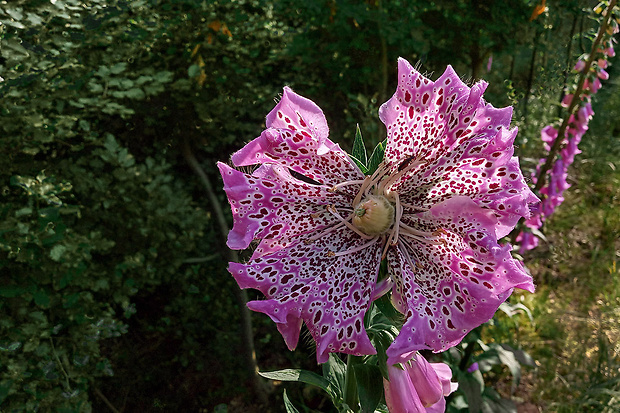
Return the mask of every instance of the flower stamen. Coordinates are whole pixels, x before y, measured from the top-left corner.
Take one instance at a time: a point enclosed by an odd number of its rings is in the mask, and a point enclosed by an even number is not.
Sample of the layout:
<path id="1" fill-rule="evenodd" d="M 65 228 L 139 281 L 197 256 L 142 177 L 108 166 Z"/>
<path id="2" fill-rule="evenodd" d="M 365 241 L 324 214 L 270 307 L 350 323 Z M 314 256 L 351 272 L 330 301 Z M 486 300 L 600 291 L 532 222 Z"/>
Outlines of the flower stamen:
<path id="1" fill-rule="evenodd" d="M 365 239 L 372 239 L 373 237 L 362 232 L 356 228 L 353 224 L 348 221 L 353 217 L 353 213 L 346 219 L 341 216 L 333 205 L 328 205 L 327 210 L 333 214 L 339 221 L 357 234 L 361 237 Z"/>
<path id="2" fill-rule="evenodd" d="M 341 188 L 349 185 L 362 184 L 367 180 L 365 179 L 363 180 L 356 180 L 346 181 L 336 184 L 327 191 L 331 192 L 335 192 L 339 189 Z"/>

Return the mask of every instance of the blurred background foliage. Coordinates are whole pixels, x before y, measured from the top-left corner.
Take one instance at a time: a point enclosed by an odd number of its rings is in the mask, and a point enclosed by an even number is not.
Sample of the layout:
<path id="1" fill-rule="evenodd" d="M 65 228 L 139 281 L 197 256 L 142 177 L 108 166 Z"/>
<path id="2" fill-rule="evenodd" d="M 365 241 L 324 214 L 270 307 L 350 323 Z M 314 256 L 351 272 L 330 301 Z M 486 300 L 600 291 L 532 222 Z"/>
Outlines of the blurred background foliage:
<path id="1" fill-rule="evenodd" d="M 214 165 L 260 133 L 266 116 L 285 84 L 316 102 L 325 110 L 333 139 L 349 150 L 357 122 L 370 146 L 385 138 L 376 110 L 395 90 L 397 56 L 405 57 L 435 79 L 449 63 L 467 80 L 485 79 L 491 83 L 485 98 L 496 106 L 515 105 L 514 124 L 521 129 L 517 142 L 527 176 L 541 154 L 540 129 L 560 116 L 558 104 L 576 58 L 587 50 L 593 24 L 586 12 L 596 3 L 580 0 L 547 3 L 548 10 L 531 20 L 537 1 L 322 0 L 307 2 L 288 0 L 13 0 L 0 2 L 0 191 L 0 412 L 171 411 L 281 411 L 281 391 L 273 392 L 267 405 L 250 396 L 251 372 L 243 358 L 242 317 L 236 286 L 225 269 L 228 256 L 205 187 L 188 163 L 188 156 L 196 158 L 215 188 L 221 188 Z M 571 176 L 573 185 L 565 205 L 546 227 L 548 241 L 526 258 L 539 286 L 537 294 L 514 298 L 532 309 L 533 320 L 507 321 L 499 315 L 485 332 L 487 341 L 502 340 L 532 353 L 538 367 L 525 371 L 519 386 L 510 386 L 510 375 L 498 368 L 486 373 L 503 397 L 512 397 L 521 411 L 599 411 L 620 405 L 618 242 L 620 235 L 620 147 L 620 89 L 616 65 L 594 104 L 596 113 Z M 268 317 L 253 316 L 258 363 L 262 370 L 289 367 L 317 368 L 307 335 L 297 352 L 289 353 Z M 293 398 L 304 401 L 308 409 L 330 410 L 328 402 L 314 387 L 291 388 Z M 223 191 L 218 191 L 219 203 L 227 208 Z"/>

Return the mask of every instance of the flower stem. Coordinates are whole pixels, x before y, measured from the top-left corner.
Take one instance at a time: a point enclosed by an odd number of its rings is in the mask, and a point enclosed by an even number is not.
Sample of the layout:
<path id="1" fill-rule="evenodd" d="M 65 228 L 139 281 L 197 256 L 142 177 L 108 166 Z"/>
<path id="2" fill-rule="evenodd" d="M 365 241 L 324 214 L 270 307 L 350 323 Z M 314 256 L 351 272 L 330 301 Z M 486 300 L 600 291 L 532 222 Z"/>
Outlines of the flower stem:
<path id="1" fill-rule="evenodd" d="M 345 379 L 344 398 L 344 402 L 348 405 L 349 409 L 356 413 L 359 411 L 357 385 L 355 377 L 354 369 L 354 365 L 362 363 L 362 357 L 354 356 L 349 354 L 347 358 L 347 366 Z"/>
<path id="2" fill-rule="evenodd" d="M 558 135 L 549 152 L 545 162 L 540 169 L 537 177 L 537 181 L 534 190 L 538 191 L 545 186 L 547 172 L 552 168 L 556 156 L 559 151 L 564 140 L 564 136 L 570 120 L 570 116 L 574 111 L 581 99 L 581 95 L 583 91 L 583 86 L 593 61 L 596 55 L 596 52 L 605 33 L 611 17 L 613 9 L 617 5 L 617 0 L 612 0 L 607 8 L 597 35 L 592 45 L 590 54 L 580 75 L 577 88 L 569 105 L 567 113 L 558 131 Z"/>

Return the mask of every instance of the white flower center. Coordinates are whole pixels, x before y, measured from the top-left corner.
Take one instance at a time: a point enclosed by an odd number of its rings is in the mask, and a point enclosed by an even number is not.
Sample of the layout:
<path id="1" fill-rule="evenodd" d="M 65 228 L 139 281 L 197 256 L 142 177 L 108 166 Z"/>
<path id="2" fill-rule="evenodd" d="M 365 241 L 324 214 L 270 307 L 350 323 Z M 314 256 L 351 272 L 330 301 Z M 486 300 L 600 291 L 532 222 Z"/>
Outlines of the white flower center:
<path id="1" fill-rule="evenodd" d="M 395 208 L 383 195 L 370 195 L 355 207 L 352 222 L 354 226 L 366 235 L 375 236 L 385 233 L 394 224 L 395 218 Z"/>

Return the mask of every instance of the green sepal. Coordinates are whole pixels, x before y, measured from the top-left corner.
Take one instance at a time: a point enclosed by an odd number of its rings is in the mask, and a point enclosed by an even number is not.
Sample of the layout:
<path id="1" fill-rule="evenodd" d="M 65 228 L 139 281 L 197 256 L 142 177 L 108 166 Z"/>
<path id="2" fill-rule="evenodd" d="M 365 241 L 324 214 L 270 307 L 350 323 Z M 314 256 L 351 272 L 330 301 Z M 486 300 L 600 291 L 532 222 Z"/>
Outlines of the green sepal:
<path id="1" fill-rule="evenodd" d="M 386 379 L 390 378 L 389 377 L 387 369 L 387 356 L 386 352 L 387 348 L 392 344 L 393 338 L 391 334 L 385 331 L 377 331 L 372 334 L 372 340 L 373 344 L 377 351 L 377 355 L 376 355 L 378 362 L 377 364 L 382 376 Z"/>
<path id="2" fill-rule="evenodd" d="M 398 326 L 402 326 L 404 319 L 404 315 L 397 311 L 391 301 L 389 294 L 385 294 L 374 302 L 382 314 L 390 320 L 394 325 Z"/>
<path id="3" fill-rule="evenodd" d="M 371 174 L 375 172 L 377 168 L 384 158 L 384 154 L 387 143 L 387 140 L 384 141 L 377 144 L 372 153 L 368 162 L 367 167 L 367 174 Z"/>
<path id="4" fill-rule="evenodd" d="M 368 170 L 366 166 L 359 160 L 353 156 L 351 155 L 349 155 L 349 157 L 358 167 L 364 175 L 368 175 Z"/>
<path id="5" fill-rule="evenodd" d="M 363 140 L 360 129 L 358 124 L 356 127 L 356 131 L 353 145 L 352 150 L 352 156 L 361 162 L 365 167 L 368 161 L 366 149 Z"/>

